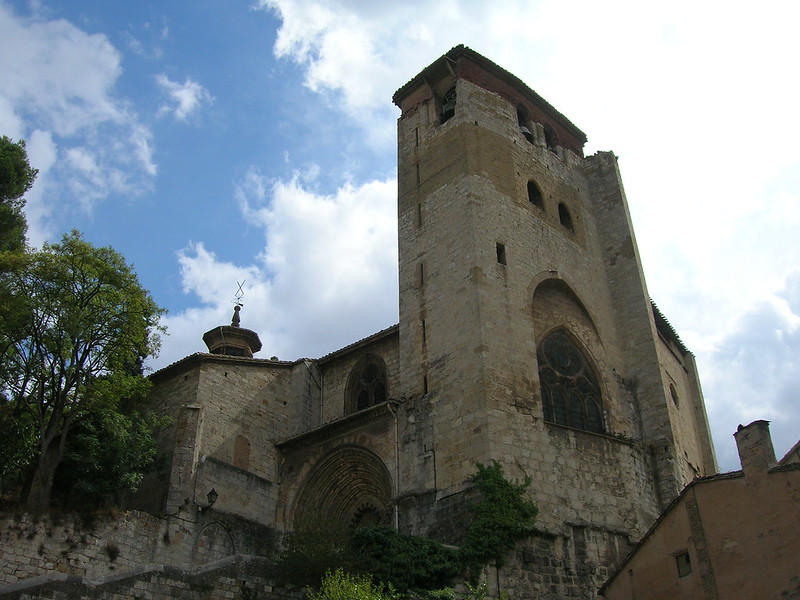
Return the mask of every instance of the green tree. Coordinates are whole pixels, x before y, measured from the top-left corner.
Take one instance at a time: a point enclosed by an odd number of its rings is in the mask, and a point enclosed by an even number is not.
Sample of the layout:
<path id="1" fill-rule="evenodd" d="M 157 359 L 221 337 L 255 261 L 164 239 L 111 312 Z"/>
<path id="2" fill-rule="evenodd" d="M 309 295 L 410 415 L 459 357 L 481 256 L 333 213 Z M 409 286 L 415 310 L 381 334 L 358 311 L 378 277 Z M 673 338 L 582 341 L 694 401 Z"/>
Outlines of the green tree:
<path id="1" fill-rule="evenodd" d="M 0 141 L 0 251 L 18 251 L 24 249 L 27 229 L 27 223 L 22 209 L 25 203 L 23 196 L 32 186 L 38 170 L 31 168 L 29 164 L 24 140 L 14 142 L 6 136 L 1 136 Z"/>
<path id="2" fill-rule="evenodd" d="M 109 247 L 96 248 L 82 239 L 74 230 L 57 244 L 45 244 L 41 251 L 12 256 L 8 253 L 0 253 L 0 289 L 10 300 L 0 302 L 0 391 L 4 403 L 11 405 L 17 414 L 25 414 L 35 427 L 36 450 L 30 479 L 22 498 L 31 509 L 44 509 L 49 505 L 55 472 L 63 457 L 70 431 L 78 418 L 108 396 L 101 393 L 104 383 L 121 374 L 136 376 L 145 357 L 156 353 L 160 342 L 158 321 L 163 311 L 141 286 L 132 268 L 119 253 Z"/>
<path id="3" fill-rule="evenodd" d="M 169 418 L 143 413 L 150 381 L 138 375 L 116 373 L 97 380 L 92 388 L 96 398 L 76 419 L 66 443 L 63 458 L 55 474 L 53 493 L 54 499 L 59 498 L 62 506 L 71 508 L 94 509 L 120 503 L 122 494 L 136 491 L 144 476 L 155 465 L 157 453 L 156 431 L 169 424 Z"/>

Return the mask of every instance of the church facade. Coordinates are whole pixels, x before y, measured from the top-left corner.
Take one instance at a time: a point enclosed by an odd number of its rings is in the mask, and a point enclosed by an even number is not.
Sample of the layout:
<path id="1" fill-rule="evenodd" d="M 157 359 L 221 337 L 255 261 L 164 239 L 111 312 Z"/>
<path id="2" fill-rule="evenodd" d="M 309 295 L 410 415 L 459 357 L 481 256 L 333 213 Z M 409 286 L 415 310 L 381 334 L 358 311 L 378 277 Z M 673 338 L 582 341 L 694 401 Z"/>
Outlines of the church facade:
<path id="1" fill-rule="evenodd" d="M 520 545 L 504 573 L 504 590 L 519 590 L 517 597 L 590 597 L 662 511 L 693 478 L 716 473 L 715 459 L 694 358 L 649 298 L 615 155 L 607 151 L 584 157 L 585 135 L 522 81 L 469 48 L 458 45 L 398 90 L 392 99 L 401 110 L 398 126 L 399 323 L 321 358 L 284 361 L 252 358 L 260 346 L 257 334 L 234 323 L 206 332 L 209 353 L 194 354 L 153 374 L 153 407 L 173 417 L 173 427 L 163 436 L 164 468 L 149 477 L 135 505 L 148 511 L 186 516 L 206 505 L 209 490 L 217 492 L 214 509 L 285 533 L 303 522 L 321 519 L 354 526 L 368 522 L 388 523 L 403 531 L 458 544 L 475 464 L 498 460 L 511 478 L 531 477 L 529 492 L 538 505 L 537 535 Z"/>

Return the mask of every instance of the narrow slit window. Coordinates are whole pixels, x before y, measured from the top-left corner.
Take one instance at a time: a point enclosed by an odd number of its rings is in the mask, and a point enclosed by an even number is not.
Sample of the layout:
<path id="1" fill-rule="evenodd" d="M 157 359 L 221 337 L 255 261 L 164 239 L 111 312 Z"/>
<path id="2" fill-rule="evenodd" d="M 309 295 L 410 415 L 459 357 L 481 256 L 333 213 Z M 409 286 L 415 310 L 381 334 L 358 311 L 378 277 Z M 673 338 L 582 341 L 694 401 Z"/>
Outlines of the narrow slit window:
<path id="1" fill-rule="evenodd" d="M 497 262 L 500 264 L 505 265 L 507 264 L 506 259 L 506 250 L 504 244 L 498 242 L 496 245 L 496 250 Z"/>
<path id="2" fill-rule="evenodd" d="M 688 552 L 684 552 L 676 556 L 676 559 L 678 574 L 679 577 L 685 577 L 692 573 L 692 566 L 689 554 Z"/>

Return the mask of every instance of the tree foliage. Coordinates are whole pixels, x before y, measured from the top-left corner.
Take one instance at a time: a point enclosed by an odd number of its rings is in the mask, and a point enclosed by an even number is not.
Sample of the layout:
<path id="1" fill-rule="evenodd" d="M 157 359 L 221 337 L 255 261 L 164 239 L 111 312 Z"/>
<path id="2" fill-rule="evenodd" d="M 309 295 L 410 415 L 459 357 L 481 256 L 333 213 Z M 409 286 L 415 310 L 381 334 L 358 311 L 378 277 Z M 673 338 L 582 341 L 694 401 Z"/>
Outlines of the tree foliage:
<path id="1" fill-rule="evenodd" d="M 322 580 L 319 591 L 308 590 L 308 600 L 400 600 L 401 596 L 395 592 L 391 585 L 387 586 L 381 583 L 374 583 L 371 577 L 364 575 L 351 575 L 340 569 L 333 571 L 328 571 Z"/>
<path id="2" fill-rule="evenodd" d="M 461 559 L 473 577 L 487 564 L 493 562 L 500 567 L 508 553 L 512 550 L 517 542 L 531 535 L 534 531 L 533 525 L 538 509 L 534 501 L 526 498 L 526 491 L 530 484 L 530 478 L 526 477 L 522 483 L 506 479 L 502 465 L 495 461 L 488 465 L 477 464 L 478 471 L 471 479 L 480 493 L 481 499 L 470 506 L 471 519 L 464 544 L 460 548 Z"/>
<path id="3" fill-rule="evenodd" d="M 403 592 L 410 590 L 429 590 L 446 585 L 462 571 L 457 552 L 435 541 L 424 537 L 398 533 L 393 528 L 386 526 L 371 526 L 356 530 L 349 541 L 357 572 L 368 573 L 376 580 L 390 583 L 397 589 Z"/>
<path id="4" fill-rule="evenodd" d="M 0 251 L 18 251 L 24 249 L 27 223 L 22 209 L 25 203 L 23 196 L 32 186 L 38 171 L 29 165 L 24 139 L 16 142 L 3 135 L 0 139 Z"/>
<path id="5" fill-rule="evenodd" d="M 280 583 L 290 583 L 299 585 L 317 587 L 328 571 L 340 569 L 352 570 L 352 561 L 348 545 L 350 532 L 347 526 L 311 513 L 295 525 L 294 529 L 283 537 L 281 549 L 277 557 L 275 578 Z"/>
<path id="6" fill-rule="evenodd" d="M 36 446 L 33 473 L 25 500 L 32 509 L 48 507 L 55 472 L 64 454 L 70 430 L 80 416 L 108 400 L 108 382 L 121 381 L 114 376 L 125 374 L 135 377 L 140 374 L 143 359 L 158 350 L 158 320 L 163 311 L 141 286 L 132 268 L 119 253 L 109 247 L 97 248 L 83 240 L 78 232 L 73 231 L 56 244 L 45 244 L 41 251 L 15 255 L 0 253 L 0 291 L 5 297 L 0 303 L 0 391 L 5 407 L 25 422 L 32 421 Z"/>
<path id="7" fill-rule="evenodd" d="M 58 496 L 61 506 L 71 508 L 94 509 L 120 503 L 122 494 L 136 491 L 145 474 L 154 467 L 157 454 L 157 445 L 154 433 L 169 423 L 169 418 L 140 412 L 146 405 L 146 396 L 151 383 L 141 376 L 117 373 L 101 378 L 93 385 L 97 400 L 77 418 L 67 439 L 63 458 L 55 474 L 53 495 Z"/>

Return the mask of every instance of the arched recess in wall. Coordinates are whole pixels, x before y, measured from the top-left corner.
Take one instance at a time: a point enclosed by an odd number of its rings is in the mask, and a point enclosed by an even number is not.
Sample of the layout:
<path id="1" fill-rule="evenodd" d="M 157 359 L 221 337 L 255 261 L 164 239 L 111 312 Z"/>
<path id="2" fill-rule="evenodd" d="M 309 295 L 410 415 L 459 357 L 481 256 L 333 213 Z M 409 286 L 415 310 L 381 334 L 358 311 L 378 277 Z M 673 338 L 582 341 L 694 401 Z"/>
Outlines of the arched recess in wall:
<path id="1" fill-rule="evenodd" d="M 385 363 L 381 357 L 375 354 L 366 354 L 355 364 L 348 377 L 345 394 L 345 414 L 356 412 L 384 402 L 389 398 L 388 393 L 387 371 Z"/>
<path id="2" fill-rule="evenodd" d="M 292 522 L 295 529 L 301 524 L 307 524 L 316 522 L 333 523 L 356 527 L 363 524 L 387 524 L 391 523 L 392 484 L 389 472 L 381 459 L 365 448 L 356 446 L 346 446 L 334 450 L 319 461 L 308 474 L 296 499 Z"/>
<path id="3" fill-rule="evenodd" d="M 216 560 L 235 554 L 236 550 L 233 537 L 228 529 L 221 523 L 217 521 L 212 521 L 202 527 L 194 541 L 192 549 L 192 562 L 196 565 L 204 564 Z"/>
<path id="4" fill-rule="evenodd" d="M 605 352 L 598 330 L 587 308 L 570 286 L 561 279 L 554 277 L 545 279 L 538 284 L 533 295 L 533 318 L 537 349 L 537 372 L 539 377 L 542 416 L 546 421 L 594 432 L 602 432 L 606 430 L 607 415 L 603 398 L 607 397 L 606 388 L 597 366 L 597 360 L 604 361 Z"/>

